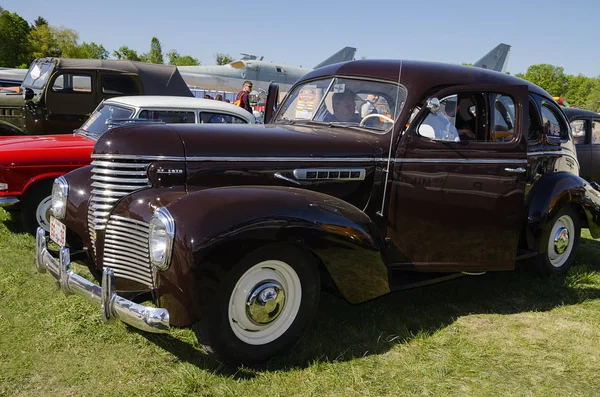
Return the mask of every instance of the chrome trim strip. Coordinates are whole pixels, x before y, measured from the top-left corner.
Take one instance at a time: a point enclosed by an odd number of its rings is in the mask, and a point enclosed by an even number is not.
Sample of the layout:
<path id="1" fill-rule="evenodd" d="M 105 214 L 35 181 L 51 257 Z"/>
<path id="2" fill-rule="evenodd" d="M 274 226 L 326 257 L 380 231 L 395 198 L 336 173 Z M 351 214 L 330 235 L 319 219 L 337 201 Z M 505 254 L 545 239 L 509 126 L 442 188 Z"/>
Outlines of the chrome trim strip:
<path id="1" fill-rule="evenodd" d="M 190 161 L 213 162 L 314 162 L 329 163 L 333 162 L 348 163 L 368 163 L 388 161 L 386 158 L 366 157 L 236 157 L 194 156 L 188 157 L 169 157 L 168 161 Z M 430 163 L 434 162 L 439 163 L 454 163 L 458 162 L 465 163 L 488 163 L 492 164 L 501 163 L 508 163 L 523 164 L 528 162 L 524 159 L 469 159 L 459 158 L 453 159 L 445 158 L 441 159 L 421 158 L 391 158 L 391 162 L 415 162 Z M 162 160 L 161 156 L 129 156 L 115 155 L 109 158 L 119 159 Z M 119 167 L 113 163 L 109 163 L 113 167 Z M 556 154 L 557 153 L 547 153 L 544 155 Z M 107 155 L 96 155 L 99 156 L 109 156 Z M 533 155 L 541 155 L 537 153 Z"/>
<path id="2" fill-rule="evenodd" d="M 184 159 L 183 157 L 165 156 L 147 156 L 129 155 L 97 154 L 92 154 L 90 158 L 99 159 L 115 159 L 138 160 L 149 160 L 156 161 L 154 160 L 176 161 L 183 161 Z"/>
<path id="3" fill-rule="evenodd" d="M 435 159 L 407 158 L 397 158 L 392 160 L 393 162 L 398 163 L 450 163 L 491 164 L 526 164 L 529 162 L 525 159 L 466 159 L 462 158 L 450 159 L 445 158 L 443 159 Z"/>
<path id="4" fill-rule="evenodd" d="M 361 158 L 345 157 L 271 157 L 187 157 L 182 159 L 182 161 L 193 161 L 216 162 L 339 162 L 343 163 L 348 162 L 374 162 L 381 159 L 365 157 Z"/>
<path id="5" fill-rule="evenodd" d="M 69 249 L 63 247 L 58 261 L 47 251 L 46 233 L 40 226 L 36 233 L 36 244 L 35 265 L 39 273 L 43 273 L 47 270 L 60 284 L 63 291 L 68 294 L 75 293 L 88 300 L 101 309 L 105 323 L 114 317 L 130 325 L 144 331 L 158 333 L 169 333 L 169 313 L 167 309 L 143 306 L 118 296 L 113 289 L 114 272 L 111 268 L 105 267 L 102 279 L 102 285 L 98 286 L 70 270 L 69 256 Z"/>

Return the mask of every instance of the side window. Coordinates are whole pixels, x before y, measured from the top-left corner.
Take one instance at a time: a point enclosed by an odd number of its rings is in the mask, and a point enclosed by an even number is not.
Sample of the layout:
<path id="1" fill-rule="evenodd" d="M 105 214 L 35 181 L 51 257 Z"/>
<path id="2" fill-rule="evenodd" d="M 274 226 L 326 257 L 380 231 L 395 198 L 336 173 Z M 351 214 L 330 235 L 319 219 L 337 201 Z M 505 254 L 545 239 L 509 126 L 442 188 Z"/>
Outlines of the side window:
<path id="1" fill-rule="evenodd" d="M 513 100 L 511 97 L 504 95 L 495 96 L 492 120 L 494 120 L 491 133 L 491 141 L 502 142 L 507 142 L 513 140 L 515 133 L 515 105 Z"/>
<path id="2" fill-rule="evenodd" d="M 585 144 L 589 143 L 586 137 L 586 130 L 587 120 L 575 120 L 570 123 L 573 137 L 574 144 Z"/>
<path id="3" fill-rule="evenodd" d="M 563 126 L 559 120 L 559 116 L 557 114 L 557 110 L 552 108 L 552 105 L 544 101 L 541 108 L 542 118 L 542 126 L 543 132 L 547 135 L 549 139 L 562 139 L 566 138 L 566 126 Z"/>
<path id="4" fill-rule="evenodd" d="M 236 116 L 226 114 L 207 112 L 200 112 L 200 123 L 226 123 L 241 124 L 245 124 L 248 122 L 243 119 Z"/>
<path id="5" fill-rule="evenodd" d="M 92 81 L 91 76 L 83 74 L 75 74 L 66 73 L 57 76 L 54 81 L 52 87 L 52 92 L 63 93 L 73 93 L 77 94 L 81 93 L 83 94 L 92 92 Z"/>
<path id="6" fill-rule="evenodd" d="M 101 78 L 102 93 L 110 95 L 139 95 L 139 89 L 135 80 L 131 76 L 123 75 L 118 75 L 104 74 Z"/>
<path id="7" fill-rule="evenodd" d="M 195 123 L 195 113 L 191 111 L 182 111 L 160 110 L 142 110 L 139 115 L 138 118 L 157 121 L 162 121 L 166 123 L 178 124 L 181 123 Z"/>
<path id="8" fill-rule="evenodd" d="M 447 96 L 440 100 L 440 110 L 436 113 L 429 113 L 419 126 L 417 131 L 419 135 L 431 139 L 444 141 L 501 142 L 508 142 L 513 140 L 515 136 L 515 101 L 509 96 L 496 93 L 474 92 L 462 92 L 457 94 Z"/>
<path id="9" fill-rule="evenodd" d="M 592 123 L 592 131 L 591 135 L 593 144 L 600 144 L 600 120 L 594 120 Z"/>

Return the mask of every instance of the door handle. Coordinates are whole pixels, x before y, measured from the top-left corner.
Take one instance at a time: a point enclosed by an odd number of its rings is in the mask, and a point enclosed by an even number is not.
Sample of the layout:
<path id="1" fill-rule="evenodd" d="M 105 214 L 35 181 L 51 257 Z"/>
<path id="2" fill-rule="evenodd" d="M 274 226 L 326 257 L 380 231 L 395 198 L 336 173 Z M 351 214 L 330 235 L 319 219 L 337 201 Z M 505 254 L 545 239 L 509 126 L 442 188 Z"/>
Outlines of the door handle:
<path id="1" fill-rule="evenodd" d="M 520 168 L 505 168 L 504 170 L 511 173 L 525 173 L 526 171 L 527 170 L 523 167 L 518 167 Z"/>

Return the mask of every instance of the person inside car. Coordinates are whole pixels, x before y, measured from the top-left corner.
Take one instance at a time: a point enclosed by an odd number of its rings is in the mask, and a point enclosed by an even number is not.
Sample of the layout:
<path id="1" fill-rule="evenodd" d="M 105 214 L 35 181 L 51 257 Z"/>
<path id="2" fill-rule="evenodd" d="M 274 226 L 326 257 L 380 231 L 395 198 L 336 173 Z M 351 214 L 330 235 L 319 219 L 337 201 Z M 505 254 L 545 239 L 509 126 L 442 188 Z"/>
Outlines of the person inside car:
<path id="1" fill-rule="evenodd" d="M 346 90 L 342 92 L 334 93 L 332 97 L 332 102 L 333 114 L 327 112 L 323 120 L 326 122 L 347 122 L 360 123 L 361 117 L 356 112 L 356 95 L 351 90 Z"/>

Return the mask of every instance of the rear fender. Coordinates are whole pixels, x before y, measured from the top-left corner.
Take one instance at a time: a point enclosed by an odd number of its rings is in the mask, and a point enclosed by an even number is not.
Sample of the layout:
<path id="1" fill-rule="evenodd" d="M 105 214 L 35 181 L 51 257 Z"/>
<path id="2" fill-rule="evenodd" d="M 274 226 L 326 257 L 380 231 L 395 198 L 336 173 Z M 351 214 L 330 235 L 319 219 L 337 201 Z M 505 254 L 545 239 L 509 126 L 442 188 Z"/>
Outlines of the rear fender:
<path id="1" fill-rule="evenodd" d="M 525 228 L 525 235 L 528 248 L 534 250 L 538 249 L 538 244 L 542 229 L 556 214 L 560 209 L 567 205 L 574 205 L 582 215 L 582 226 L 589 228 L 591 235 L 595 238 L 600 237 L 600 193 L 579 176 L 565 172 L 559 172 L 544 176 L 536 183 L 528 194 L 525 205 L 527 216 Z"/>
<path id="2" fill-rule="evenodd" d="M 188 318 L 177 322 L 183 325 L 194 322 L 216 294 L 221 283 L 236 263 L 249 253 L 262 246 L 274 243 L 291 243 L 310 250 L 326 268 L 342 295 L 352 303 L 362 302 L 390 292 L 387 268 L 382 254 L 384 246 L 383 240 L 367 215 L 360 210 L 344 201 L 324 194 L 295 188 L 260 186 L 256 187 L 228 187 L 202 190 L 188 194 L 166 206 L 175 220 L 176 235 L 171 266 L 167 271 L 160 273 L 162 282 L 160 287 L 161 303 L 182 313 L 194 313 Z M 194 302 L 193 308 L 189 307 L 189 302 Z"/>

